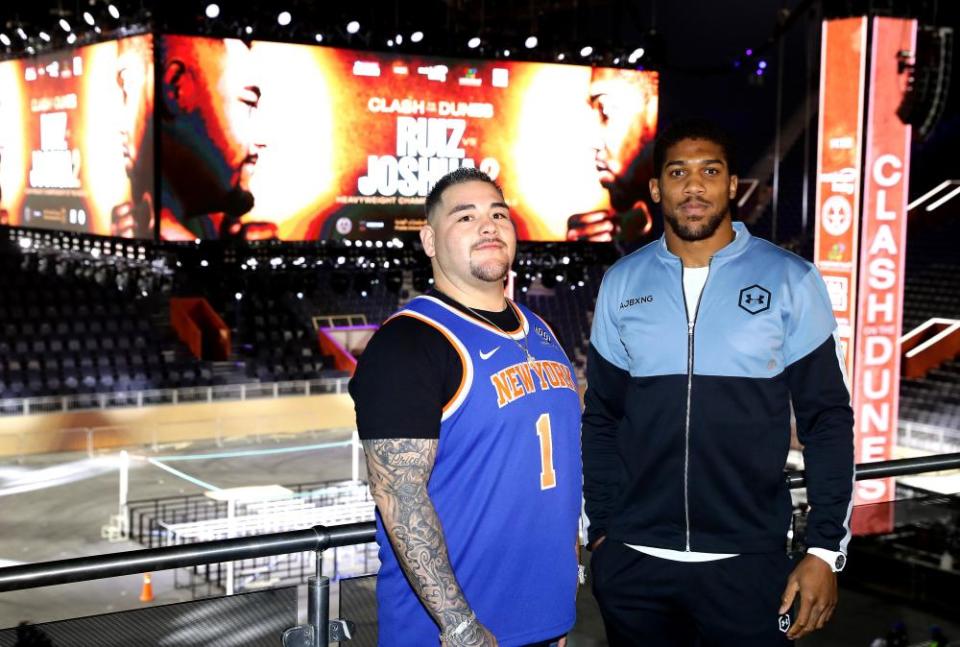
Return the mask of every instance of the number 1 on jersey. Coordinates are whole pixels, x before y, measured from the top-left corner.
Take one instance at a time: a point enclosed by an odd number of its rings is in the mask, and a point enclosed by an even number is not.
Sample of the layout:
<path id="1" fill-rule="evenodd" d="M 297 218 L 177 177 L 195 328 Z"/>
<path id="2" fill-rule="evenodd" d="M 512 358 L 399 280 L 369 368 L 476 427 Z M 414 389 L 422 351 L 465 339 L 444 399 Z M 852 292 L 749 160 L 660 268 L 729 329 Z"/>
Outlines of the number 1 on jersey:
<path id="1" fill-rule="evenodd" d="M 536 431 L 539 438 L 541 461 L 540 484 L 541 490 L 551 489 L 556 486 L 556 475 L 553 463 L 552 432 L 550 418 L 549 414 L 545 413 L 538 418 L 536 425 Z"/>

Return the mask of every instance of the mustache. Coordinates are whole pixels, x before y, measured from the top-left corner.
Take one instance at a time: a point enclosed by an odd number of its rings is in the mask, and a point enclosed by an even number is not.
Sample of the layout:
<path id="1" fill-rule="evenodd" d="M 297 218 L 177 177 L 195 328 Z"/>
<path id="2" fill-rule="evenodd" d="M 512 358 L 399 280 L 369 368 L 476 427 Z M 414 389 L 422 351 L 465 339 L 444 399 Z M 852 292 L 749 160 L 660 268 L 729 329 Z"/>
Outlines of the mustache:
<path id="1" fill-rule="evenodd" d="M 473 245 L 472 249 L 476 249 L 478 247 L 492 243 L 497 243 L 506 247 L 506 243 L 498 237 L 482 239 Z"/>

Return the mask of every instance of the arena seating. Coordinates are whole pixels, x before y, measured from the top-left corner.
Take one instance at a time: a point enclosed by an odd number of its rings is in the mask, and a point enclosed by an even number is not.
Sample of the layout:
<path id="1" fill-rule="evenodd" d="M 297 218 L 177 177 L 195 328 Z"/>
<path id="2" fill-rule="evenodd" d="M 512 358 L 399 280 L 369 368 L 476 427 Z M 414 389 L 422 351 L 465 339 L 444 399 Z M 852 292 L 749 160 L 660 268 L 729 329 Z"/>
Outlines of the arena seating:
<path id="1" fill-rule="evenodd" d="M 0 397 L 20 397 L 69 393 L 89 393 L 156 388 L 183 378 L 180 372 L 182 360 L 171 341 L 158 334 L 151 300 L 138 300 L 112 286 L 87 277 L 59 275 L 54 271 L 42 272 L 20 256 L 0 255 L 0 270 L 5 278 L 0 287 L 0 331 Z"/>
<path id="2" fill-rule="evenodd" d="M 960 235 L 960 220 L 949 215 L 936 217 L 921 212 L 914 214 L 908 224 L 907 265 L 904 299 L 904 314 L 903 333 L 907 332 L 933 317 L 960 319 L 960 263 L 957 259 L 956 241 Z M 921 379 L 904 379 L 901 383 L 900 416 L 902 420 L 955 429 L 960 428 L 960 357 L 930 371 Z"/>

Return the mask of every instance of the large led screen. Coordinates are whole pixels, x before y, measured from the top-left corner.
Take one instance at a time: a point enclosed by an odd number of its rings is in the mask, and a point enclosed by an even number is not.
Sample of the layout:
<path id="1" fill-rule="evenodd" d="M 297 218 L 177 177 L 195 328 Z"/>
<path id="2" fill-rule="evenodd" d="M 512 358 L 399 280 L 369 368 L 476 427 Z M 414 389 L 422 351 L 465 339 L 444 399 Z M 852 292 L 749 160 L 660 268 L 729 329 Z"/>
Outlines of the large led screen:
<path id="1" fill-rule="evenodd" d="M 150 34 L 30 58 L 0 63 L 0 224 L 56 229 L 104 235 L 145 238 L 154 236 L 153 135 L 153 46 Z"/>
<path id="2" fill-rule="evenodd" d="M 608 239 L 612 235 L 638 238 L 646 233 L 650 217 L 644 200 L 650 169 L 647 153 L 657 125 L 657 73 L 524 62 L 451 60 L 396 54 L 375 54 L 313 46 L 164 35 L 159 44 L 159 142 L 162 192 L 161 237 L 170 240 L 235 237 L 304 240 L 337 238 L 386 240 L 415 234 L 423 222 L 423 198 L 439 177 L 460 166 L 479 166 L 498 181 L 514 214 L 522 240 Z"/>

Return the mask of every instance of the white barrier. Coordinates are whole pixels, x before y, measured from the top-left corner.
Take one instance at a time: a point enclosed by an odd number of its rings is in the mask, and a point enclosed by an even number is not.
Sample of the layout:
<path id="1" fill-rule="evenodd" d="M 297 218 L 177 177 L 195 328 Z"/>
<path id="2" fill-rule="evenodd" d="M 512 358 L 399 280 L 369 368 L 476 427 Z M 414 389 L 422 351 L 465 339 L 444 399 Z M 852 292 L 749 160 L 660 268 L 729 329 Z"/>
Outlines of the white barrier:
<path id="1" fill-rule="evenodd" d="M 4 399 L 0 400 L 0 416 L 13 416 L 70 411 L 122 408 L 136 408 L 153 405 L 285 397 L 290 396 L 305 396 L 325 394 L 346 394 L 349 377 L 337 377 L 320 379 L 269 383 L 238 384 L 151 390 L 129 391 Z"/>

